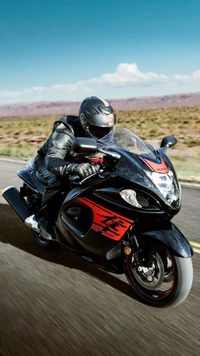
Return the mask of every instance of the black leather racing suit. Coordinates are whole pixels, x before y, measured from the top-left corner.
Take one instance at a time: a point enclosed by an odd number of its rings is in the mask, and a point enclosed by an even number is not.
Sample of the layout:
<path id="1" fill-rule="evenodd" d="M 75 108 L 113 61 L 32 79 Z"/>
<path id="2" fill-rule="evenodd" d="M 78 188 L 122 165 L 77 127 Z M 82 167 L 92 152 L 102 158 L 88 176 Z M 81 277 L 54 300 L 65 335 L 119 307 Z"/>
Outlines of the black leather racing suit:
<path id="1" fill-rule="evenodd" d="M 72 142 L 75 137 L 85 137 L 85 133 L 82 128 L 80 124 L 77 116 L 65 116 L 60 119 L 54 123 L 53 131 L 52 132 L 48 139 L 38 151 L 38 155 L 36 158 L 36 162 L 37 168 L 42 177 L 47 181 L 47 185 L 50 186 L 54 185 L 54 182 L 66 175 L 67 165 L 73 162 L 73 158 L 70 154 Z"/>
<path id="2" fill-rule="evenodd" d="M 46 182 L 46 187 L 44 196 L 43 196 L 41 208 L 37 218 L 40 225 L 48 224 L 51 221 L 55 221 L 59 207 L 59 201 L 61 186 L 63 186 L 68 191 L 69 187 L 68 179 L 62 179 L 66 174 L 67 167 L 73 162 L 73 158 L 70 154 L 72 142 L 74 137 L 84 137 L 86 136 L 80 124 L 77 116 L 65 116 L 54 123 L 54 127 L 50 136 L 40 149 L 38 150 L 38 154 L 35 159 L 36 166 L 39 173 Z M 47 230 L 50 227 L 46 226 Z"/>

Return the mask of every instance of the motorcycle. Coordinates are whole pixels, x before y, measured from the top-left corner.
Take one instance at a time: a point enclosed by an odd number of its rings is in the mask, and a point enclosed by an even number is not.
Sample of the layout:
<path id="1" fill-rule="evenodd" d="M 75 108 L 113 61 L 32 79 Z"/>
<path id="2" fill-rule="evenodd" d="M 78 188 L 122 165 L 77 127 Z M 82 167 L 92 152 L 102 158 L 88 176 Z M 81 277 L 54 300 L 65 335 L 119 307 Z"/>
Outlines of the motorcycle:
<path id="1" fill-rule="evenodd" d="M 55 223 L 55 240 L 45 240 L 41 235 L 37 225 L 30 226 L 36 241 L 41 247 L 55 247 L 55 244 L 61 244 L 97 266 L 110 272 L 125 275 L 130 285 L 139 297 L 147 304 L 157 307 L 168 307 L 175 306 L 183 302 L 188 295 L 192 286 L 193 279 L 192 248 L 189 242 L 179 229 L 170 221 L 181 209 L 181 187 L 174 168 L 166 153 L 167 149 L 175 145 L 178 140 L 173 136 L 165 136 L 162 140 L 159 148 L 155 148 L 127 129 L 116 129 L 114 135 L 109 134 L 102 139 L 97 141 L 91 138 L 74 138 L 72 146 L 72 151 L 75 160 L 84 160 L 101 164 L 100 171 L 82 180 L 77 176 L 69 177 L 71 189 L 67 194 L 64 190 L 61 195 L 60 209 Z M 26 218 L 39 211 L 45 187 L 43 179 L 36 170 L 34 159 L 31 159 L 25 168 L 19 170 L 17 174 L 24 182 L 19 192 L 16 187 L 7 187 L 2 194 L 21 219 L 26 223 Z"/>

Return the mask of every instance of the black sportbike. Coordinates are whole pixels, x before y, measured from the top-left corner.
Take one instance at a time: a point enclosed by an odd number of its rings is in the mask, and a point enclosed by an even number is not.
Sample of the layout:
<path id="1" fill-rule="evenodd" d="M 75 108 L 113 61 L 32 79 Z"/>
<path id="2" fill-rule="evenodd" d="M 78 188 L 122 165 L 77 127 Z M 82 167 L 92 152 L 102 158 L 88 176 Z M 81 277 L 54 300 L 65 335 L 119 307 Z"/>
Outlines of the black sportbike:
<path id="1" fill-rule="evenodd" d="M 181 208 L 181 188 L 175 170 L 166 153 L 167 148 L 175 145 L 177 141 L 174 136 L 165 136 L 162 140 L 160 148 L 156 148 L 145 142 L 127 129 L 116 129 L 113 136 L 109 135 L 97 142 L 89 138 L 75 138 L 72 147 L 72 152 L 75 160 L 101 163 L 101 170 L 96 174 L 80 181 L 78 176 L 70 177 L 71 191 L 61 193 L 60 209 L 55 224 L 55 240 L 48 241 L 43 239 L 38 228 L 33 226 L 32 230 L 37 243 L 44 247 L 52 247 L 59 243 L 100 267 L 114 273 L 125 274 L 131 286 L 141 299 L 152 306 L 162 307 L 175 306 L 184 301 L 191 289 L 193 278 L 192 249 L 188 241 L 181 232 L 171 221 Z M 43 179 L 37 171 L 32 158 L 25 168 L 21 169 L 17 173 L 24 183 L 19 193 L 16 187 L 7 187 L 3 192 L 4 197 L 24 222 L 33 213 L 36 217 L 41 205 L 41 199 L 45 188 Z"/>

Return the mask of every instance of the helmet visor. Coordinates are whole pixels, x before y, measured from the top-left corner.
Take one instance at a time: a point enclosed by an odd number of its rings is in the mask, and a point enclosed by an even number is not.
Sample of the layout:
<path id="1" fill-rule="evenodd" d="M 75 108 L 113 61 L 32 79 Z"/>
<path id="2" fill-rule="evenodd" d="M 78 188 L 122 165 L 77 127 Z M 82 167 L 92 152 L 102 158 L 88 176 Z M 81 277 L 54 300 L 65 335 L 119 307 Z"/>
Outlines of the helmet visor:
<path id="1" fill-rule="evenodd" d="M 109 133 L 113 130 L 113 127 L 97 127 L 99 126 L 90 125 L 89 127 L 89 131 L 92 137 L 96 139 L 100 139 L 107 135 Z"/>

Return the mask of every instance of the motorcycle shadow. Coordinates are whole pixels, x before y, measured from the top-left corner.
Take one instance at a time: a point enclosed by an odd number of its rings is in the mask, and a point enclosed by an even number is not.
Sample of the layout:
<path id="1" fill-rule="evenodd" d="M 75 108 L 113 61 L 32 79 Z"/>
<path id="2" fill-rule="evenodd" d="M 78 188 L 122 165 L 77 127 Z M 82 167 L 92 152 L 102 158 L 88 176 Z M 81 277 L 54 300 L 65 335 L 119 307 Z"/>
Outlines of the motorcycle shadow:
<path id="1" fill-rule="evenodd" d="M 107 284 L 126 295 L 134 299 L 139 301 L 139 299 L 127 282 L 119 279 L 118 275 L 116 276 L 96 267 L 90 263 L 85 261 L 80 257 L 68 250 L 62 246 L 58 249 L 53 250 L 49 250 L 41 247 L 35 242 L 32 234 L 29 229 L 25 226 L 17 215 L 13 211 L 11 207 L 6 204 L 0 204 L 0 242 L 11 244 L 13 246 L 42 259 L 53 263 L 62 265 L 68 268 L 80 270 L 94 278 L 96 278 Z"/>

